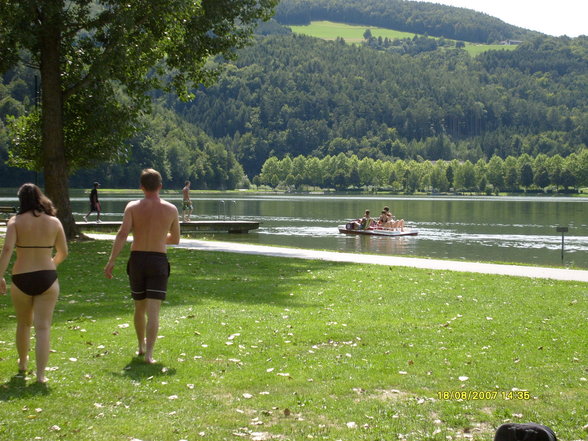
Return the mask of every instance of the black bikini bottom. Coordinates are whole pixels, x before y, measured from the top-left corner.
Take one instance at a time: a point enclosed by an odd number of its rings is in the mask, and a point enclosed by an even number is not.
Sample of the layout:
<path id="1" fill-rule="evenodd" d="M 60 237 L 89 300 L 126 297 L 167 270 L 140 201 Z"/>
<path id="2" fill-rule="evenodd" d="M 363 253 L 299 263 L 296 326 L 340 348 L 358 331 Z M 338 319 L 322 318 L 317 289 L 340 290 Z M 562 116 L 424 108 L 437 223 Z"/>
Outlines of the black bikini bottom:
<path id="1" fill-rule="evenodd" d="M 41 270 L 32 272 L 16 274 L 12 274 L 12 283 L 18 287 L 23 292 L 28 295 L 33 296 L 40 295 L 49 289 L 57 279 L 57 270 Z"/>

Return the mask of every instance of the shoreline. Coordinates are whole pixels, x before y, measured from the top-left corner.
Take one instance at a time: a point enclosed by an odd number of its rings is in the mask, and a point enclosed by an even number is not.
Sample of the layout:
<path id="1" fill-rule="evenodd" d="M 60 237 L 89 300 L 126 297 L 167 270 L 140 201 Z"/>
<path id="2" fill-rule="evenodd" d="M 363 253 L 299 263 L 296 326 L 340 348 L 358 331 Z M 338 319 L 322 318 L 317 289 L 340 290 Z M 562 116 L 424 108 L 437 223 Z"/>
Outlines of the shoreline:
<path id="1" fill-rule="evenodd" d="M 565 281 L 572 281 L 588 283 L 588 270 L 543 267 L 463 261 L 431 259 L 427 259 L 411 257 L 387 256 L 367 254 L 348 253 L 259 245 L 217 241 L 210 241 L 182 238 L 179 244 L 172 247 L 208 251 L 221 252 L 314 260 L 321 260 L 346 263 L 368 264 L 418 268 L 423 269 L 476 273 Z M 105 234 L 88 234 L 88 237 L 99 240 L 113 240 L 114 236 Z"/>

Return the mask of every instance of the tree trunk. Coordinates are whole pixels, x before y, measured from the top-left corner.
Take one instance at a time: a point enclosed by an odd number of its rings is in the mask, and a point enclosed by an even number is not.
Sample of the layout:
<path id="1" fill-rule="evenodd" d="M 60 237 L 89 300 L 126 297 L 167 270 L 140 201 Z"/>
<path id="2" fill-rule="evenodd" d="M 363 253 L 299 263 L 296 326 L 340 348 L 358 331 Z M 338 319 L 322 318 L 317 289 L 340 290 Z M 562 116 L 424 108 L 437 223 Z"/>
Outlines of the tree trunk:
<path id="1" fill-rule="evenodd" d="M 67 239 L 72 239 L 79 234 L 71 210 L 69 197 L 68 170 L 64 149 L 63 104 L 63 96 L 61 84 L 60 55 L 61 36 L 58 7 L 61 1 L 56 1 L 57 5 L 47 6 L 44 11 L 43 24 L 43 31 L 40 36 L 41 54 L 40 69 L 41 73 L 42 109 L 42 145 L 45 182 L 45 192 L 57 208 L 57 215 L 63 224 Z"/>

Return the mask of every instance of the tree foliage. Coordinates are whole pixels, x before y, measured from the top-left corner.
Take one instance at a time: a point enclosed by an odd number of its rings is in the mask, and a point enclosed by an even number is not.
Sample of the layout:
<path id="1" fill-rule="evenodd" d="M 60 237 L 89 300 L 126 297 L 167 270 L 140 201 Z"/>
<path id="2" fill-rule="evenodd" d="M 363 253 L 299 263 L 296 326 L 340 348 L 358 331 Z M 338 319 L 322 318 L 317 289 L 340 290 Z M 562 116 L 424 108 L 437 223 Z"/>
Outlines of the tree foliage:
<path id="1" fill-rule="evenodd" d="M 161 89 L 178 94 L 183 99 L 189 99 L 193 88 L 213 83 L 223 65 L 208 62 L 211 56 L 217 55 L 232 58 L 234 49 L 245 46 L 258 21 L 269 17 L 276 0 L 130 0 L 123 2 L 108 0 L 49 0 L 42 2 L 34 0 L 6 0 L 0 3 L 0 46 L 2 50 L 0 73 L 23 61 L 39 70 L 41 89 L 40 112 L 24 116 L 25 120 L 13 124 L 16 148 L 14 159 L 32 168 L 43 166 L 47 193 L 55 202 L 69 237 L 75 233 L 75 226 L 69 205 L 67 176 L 73 169 L 104 158 L 117 158 L 125 148 L 123 140 L 136 130 L 141 112 L 150 106 L 150 90 Z M 108 129 L 115 133 L 109 136 Z"/>
<path id="2" fill-rule="evenodd" d="M 496 193 L 500 191 L 517 192 L 524 190 L 547 191 L 565 191 L 588 185 L 588 149 L 584 149 L 578 154 L 573 154 L 563 159 L 559 154 L 551 157 L 542 154 L 533 159 L 525 154 L 518 157 L 509 156 L 503 161 L 499 156 L 494 156 L 488 161 L 481 159 L 474 164 L 470 161 L 430 161 L 400 160 L 391 161 L 368 158 L 359 159 L 356 155 L 347 156 L 341 153 L 335 156 L 328 155 L 322 158 L 298 156 L 293 159 L 287 156 L 281 160 L 274 156 L 268 158 L 262 166 L 260 174 L 254 178 L 255 182 L 277 188 L 298 189 L 313 187 L 347 190 L 355 188 L 387 189 L 397 192 L 413 193 L 417 191 L 428 192 L 455 192 Z"/>
<path id="3" fill-rule="evenodd" d="M 232 147 L 249 176 L 253 177 L 270 154 L 278 156 L 355 154 L 359 157 L 446 160 L 456 158 L 474 163 L 481 158 L 545 154 L 566 156 L 588 145 L 588 38 L 543 38 L 523 44 L 515 51 L 492 51 L 474 59 L 460 49 L 442 50 L 417 54 L 377 53 L 370 49 L 294 35 L 264 37 L 256 45 L 241 51 L 235 63 L 231 64 L 216 85 L 199 91 L 193 103 L 168 102 L 188 121 L 204 129 L 212 137 L 226 140 Z M 529 71 L 530 61 L 542 59 L 550 62 L 534 61 L 534 71 Z"/>
<path id="4" fill-rule="evenodd" d="M 195 88 L 174 89 L 172 79 L 159 64 L 149 71 L 144 81 L 159 81 L 173 93 L 151 93 L 140 98 L 158 103 L 154 117 L 145 117 L 122 81 L 115 82 L 110 89 L 127 112 L 109 123 L 105 118 L 111 113 L 104 106 L 85 105 L 83 100 L 75 108 L 86 109 L 86 121 L 99 121 L 99 127 L 80 123 L 73 132 L 65 131 L 66 144 L 73 146 L 68 161 L 86 158 L 93 164 L 103 159 L 89 155 L 110 151 L 129 159 L 128 167 L 105 165 L 94 171 L 82 171 L 71 179 L 75 185 L 85 185 L 80 177 L 102 172 L 120 186 L 135 185 L 128 170 L 134 170 L 148 158 L 163 169 L 167 185 L 174 185 L 183 173 L 203 188 L 231 188 L 239 171 L 237 160 L 249 178 L 263 175 L 262 166 L 269 157 L 292 158 L 292 171 L 269 185 L 317 182 L 321 173 L 316 162 L 328 157 L 332 166 L 354 155 L 359 163 L 339 168 L 323 185 L 341 188 L 404 180 L 408 189 L 422 187 L 419 164 L 436 164 L 427 171 L 439 192 L 454 184 L 455 178 L 467 179 L 476 188 L 486 187 L 508 191 L 539 186 L 549 178 L 550 186 L 573 188 L 583 182 L 579 171 L 566 166 L 569 157 L 579 158 L 588 143 L 588 37 L 558 38 L 525 34 L 526 41 L 513 51 L 490 51 L 474 58 L 458 48 L 437 44 L 434 50 L 416 50 L 427 46 L 429 38 L 416 36 L 411 42 L 414 50 L 377 52 L 367 47 L 346 45 L 342 39 L 330 42 L 294 35 L 274 22 L 264 27 L 256 45 L 239 50 L 235 59 L 207 59 L 204 67 L 211 76 L 223 69 L 217 83 Z M 0 88 L 0 118 L 27 115 L 18 123 L 34 123 L 33 115 L 28 115 L 33 76 L 21 68 L 8 71 Z M 115 152 L 83 142 L 82 134 L 122 124 L 125 114 L 135 126 L 144 128 L 144 134 L 125 144 L 122 128 L 100 134 L 107 144 L 120 146 Z M 308 8 L 323 8 L 332 3 L 328 18 L 334 20 L 345 11 L 370 10 L 370 18 L 386 21 L 389 8 L 374 8 L 378 1 L 345 2 L 350 9 L 335 8 L 341 1 L 320 1 L 307 4 Z M 372 169 L 369 160 L 404 164 L 405 169 Z M 541 172 L 536 174 L 532 160 L 541 154 L 548 157 Z M 464 174 L 458 169 L 469 160 L 476 175 Z M 311 173 L 301 172 L 301 156 L 314 158 L 305 162 Z M 183 96 L 196 95 L 195 101 L 187 102 L 176 99 L 176 92 Z M 281 3 L 281 8 L 307 3 L 287 0 Z M 0 136 L 0 147 L 5 148 L 8 138 Z M 123 136 L 111 143 L 108 136 Z M 190 161 L 180 167 L 173 161 Z M 450 15 L 445 9 L 439 20 Z M 156 86 L 144 84 L 142 91 Z"/>

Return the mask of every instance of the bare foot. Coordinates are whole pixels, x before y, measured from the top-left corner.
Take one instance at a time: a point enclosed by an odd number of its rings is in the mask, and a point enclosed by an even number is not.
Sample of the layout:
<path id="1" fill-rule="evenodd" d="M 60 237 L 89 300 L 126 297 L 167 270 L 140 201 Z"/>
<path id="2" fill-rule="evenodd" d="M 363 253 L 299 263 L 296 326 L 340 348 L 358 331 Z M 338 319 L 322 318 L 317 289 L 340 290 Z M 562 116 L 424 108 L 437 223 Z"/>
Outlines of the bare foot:
<path id="1" fill-rule="evenodd" d="M 139 346 L 138 351 L 136 354 L 139 356 L 144 356 L 146 352 L 146 342 L 144 339 L 143 342 L 139 343 Z"/>
<path id="2" fill-rule="evenodd" d="M 24 362 L 19 359 L 18 360 L 18 368 L 19 372 L 25 373 L 27 369 L 28 360 L 28 356 L 27 359 L 24 360 Z"/>
<path id="3" fill-rule="evenodd" d="M 37 377 L 37 383 L 42 384 L 46 384 L 48 382 L 48 378 L 44 375 L 39 377 Z"/>
<path id="4" fill-rule="evenodd" d="M 145 362 L 148 364 L 152 364 L 156 363 L 156 359 L 155 361 L 151 355 L 147 356 L 146 354 L 145 358 Z"/>

